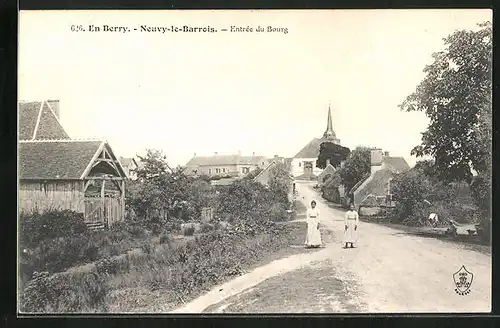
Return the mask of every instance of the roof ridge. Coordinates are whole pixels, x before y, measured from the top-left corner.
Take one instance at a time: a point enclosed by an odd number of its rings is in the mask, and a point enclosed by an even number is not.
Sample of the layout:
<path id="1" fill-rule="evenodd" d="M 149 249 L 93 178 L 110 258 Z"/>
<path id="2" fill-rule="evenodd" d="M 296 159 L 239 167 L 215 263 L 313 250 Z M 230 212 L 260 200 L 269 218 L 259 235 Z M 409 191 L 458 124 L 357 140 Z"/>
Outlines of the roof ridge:
<path id="1" fill-rule="evenodd" d="M 93 141 L 100 142 L 107 142 L 105 139 L 101 138 L 81 138 L 79 139 L 45 139 L 25 140 L 19 140 L 19 143 L 37 143 L 56 142 L 89 142 Z"/>

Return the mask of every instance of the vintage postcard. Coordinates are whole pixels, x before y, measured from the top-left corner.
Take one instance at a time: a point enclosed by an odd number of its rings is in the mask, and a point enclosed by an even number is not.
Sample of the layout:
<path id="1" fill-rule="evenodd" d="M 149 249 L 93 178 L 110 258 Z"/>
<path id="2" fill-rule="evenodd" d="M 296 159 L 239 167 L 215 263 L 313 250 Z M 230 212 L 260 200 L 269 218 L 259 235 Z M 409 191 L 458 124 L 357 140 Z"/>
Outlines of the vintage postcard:
<path id="1" fill-rule="evenodd" d="M 492 104 L 492 10 L 473 9 L 416 10 L 375 10 L 21 11 L 19 21 L 18 192 L 18 312 L 23 314 L 112 313 L 490 313 L 492 282 L 491 239 Z"/>

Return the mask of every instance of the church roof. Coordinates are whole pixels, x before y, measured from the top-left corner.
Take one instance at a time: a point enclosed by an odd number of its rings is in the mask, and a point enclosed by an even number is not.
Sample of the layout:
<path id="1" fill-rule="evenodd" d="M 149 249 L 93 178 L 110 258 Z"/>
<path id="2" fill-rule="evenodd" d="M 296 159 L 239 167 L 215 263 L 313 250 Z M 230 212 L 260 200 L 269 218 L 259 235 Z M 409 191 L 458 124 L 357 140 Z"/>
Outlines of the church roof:
<path id="1" fill-rule="evenodd" d="M 319 156 L 319 152 L 321 143 L 325 141 L 325 140 L 317 138 L 314 138 L 303 148 L 293 157 L 296 158 L 316 158 Z"/>

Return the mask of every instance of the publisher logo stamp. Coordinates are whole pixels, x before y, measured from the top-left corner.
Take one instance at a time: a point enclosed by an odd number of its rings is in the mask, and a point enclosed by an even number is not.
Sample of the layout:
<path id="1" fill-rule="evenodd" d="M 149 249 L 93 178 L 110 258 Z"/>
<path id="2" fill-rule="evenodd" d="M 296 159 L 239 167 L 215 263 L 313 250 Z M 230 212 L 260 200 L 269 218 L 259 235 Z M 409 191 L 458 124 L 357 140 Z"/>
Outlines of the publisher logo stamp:
<path id="1" fill-rule="evenodd" d="M 471 290 L 470 289 L 473 279 L 474 274 L 470 272 L 464 267 L 466 266 L 462 266 L 458 271 L 453 274 L 453 279 L 456 287 L 455 289 L 456 293 L 463 296 L 469 294 Z"/>

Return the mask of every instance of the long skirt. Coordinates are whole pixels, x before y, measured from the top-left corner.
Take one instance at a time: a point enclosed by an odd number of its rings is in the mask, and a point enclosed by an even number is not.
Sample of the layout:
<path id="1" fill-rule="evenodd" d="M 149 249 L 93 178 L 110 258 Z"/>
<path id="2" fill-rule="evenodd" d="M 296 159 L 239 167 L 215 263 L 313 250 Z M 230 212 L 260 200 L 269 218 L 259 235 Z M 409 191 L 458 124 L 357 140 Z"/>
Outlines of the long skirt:
<path id="1" fill-rule="evenodd" d="M 306 238 L 305 245 L 311 247 L 317 247 L 321 246 L 322 243 L 320 229 L 319 231 L 318 225 L 319 221 L 318 220 L 313 218 L 309 218 L 307 222 L 307 234 Z"/>
<path id="2" fill-rule="evenodd" d="M 347 243 L 353 243 L 357 241 L 357 229 L 356 231 L 354 230 L 356 223 L 356 221 L 354 220 L 347 220 L 347 230 L 345 231 L 344 238 L 344 242 Z"/>

